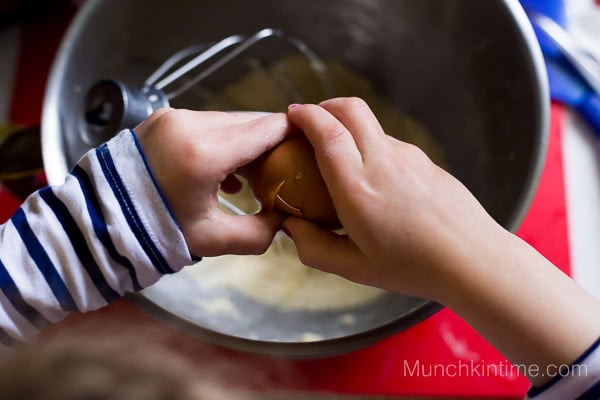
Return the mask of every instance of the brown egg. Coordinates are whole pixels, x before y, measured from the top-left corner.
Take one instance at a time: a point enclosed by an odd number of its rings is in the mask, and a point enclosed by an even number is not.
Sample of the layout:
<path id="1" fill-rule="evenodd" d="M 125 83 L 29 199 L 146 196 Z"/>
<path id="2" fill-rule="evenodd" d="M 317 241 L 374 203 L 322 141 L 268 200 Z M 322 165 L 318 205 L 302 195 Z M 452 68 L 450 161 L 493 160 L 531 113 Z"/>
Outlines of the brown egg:
<path id="1" fill-rule="evenodd" d="M 341 226 L 326 185 L 319 171 L 312 146 L 303 134 L 294 134 L 286 139 L 275 148 L 262 156 L 250 165 L 248 171 L 249 185 L 255 197 L 259 202 L 263 210 L 278 210 L 299 217 L 308 219 L 329 228 L 337 228 Z"/>

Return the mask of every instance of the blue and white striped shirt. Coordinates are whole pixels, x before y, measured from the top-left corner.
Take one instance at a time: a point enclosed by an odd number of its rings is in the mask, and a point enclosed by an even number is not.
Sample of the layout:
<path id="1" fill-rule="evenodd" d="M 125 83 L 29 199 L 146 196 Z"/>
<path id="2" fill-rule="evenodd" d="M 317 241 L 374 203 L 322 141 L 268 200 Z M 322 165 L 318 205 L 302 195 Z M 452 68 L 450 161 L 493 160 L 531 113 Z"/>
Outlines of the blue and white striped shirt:
<path id="1" fill-rule="evenodd" d="M 27 341 L 46 326 L 60 320 L 71 311 L 83 312 L 99 308 L 118 298 L 128 291 L 138 291 L 156 282 L 162 275 L 172 273 L 192 263 L 184 238 L 153 179 L 133 131 L 124 131 L 105 144 L 87 153 L 78 163 L 62 185 L 45 188 L 30 196 L 6 224 L 0 226 L 0 342 L 6 345 Z"/>

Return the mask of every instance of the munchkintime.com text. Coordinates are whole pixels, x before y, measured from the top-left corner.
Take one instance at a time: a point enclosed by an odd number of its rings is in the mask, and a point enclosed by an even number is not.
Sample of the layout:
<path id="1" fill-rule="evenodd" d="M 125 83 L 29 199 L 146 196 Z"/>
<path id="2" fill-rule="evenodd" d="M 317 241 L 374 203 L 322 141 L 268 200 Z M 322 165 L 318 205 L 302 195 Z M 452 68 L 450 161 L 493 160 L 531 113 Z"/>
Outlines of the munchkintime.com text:
<path id="1" fill-rule="evenodd" d="M 404 376 L 413 377 L 438 377 L 448 378 L 471 377 L 496 377 L 515 378 L 520 375 L 525 375 L 530 377 L 561 376 L 587 376 L 587 365 L 581 365 L 577 364 L 569 365 L 564 364 L 560 365 L 550 364 L 546 366 L 513 364 L 507 361 L 502 361 L 493 363 L 489 363 L 481 360 L 477 361 L 471 360 L 458 360 L 453 363 L 426 363 L 419 360 L 404 360 L 403 365 L 403 370 Z"/>

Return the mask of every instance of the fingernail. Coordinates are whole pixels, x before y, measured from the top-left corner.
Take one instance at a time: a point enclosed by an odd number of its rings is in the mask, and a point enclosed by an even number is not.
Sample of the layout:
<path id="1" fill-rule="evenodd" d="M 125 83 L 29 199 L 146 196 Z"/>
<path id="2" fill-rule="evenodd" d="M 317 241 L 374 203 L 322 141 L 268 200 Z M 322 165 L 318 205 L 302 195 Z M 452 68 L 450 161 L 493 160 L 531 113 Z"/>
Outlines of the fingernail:
<path id="1" fill-rule="evenodd" d="M 302 104 L 292 103 L 294 104 L 290 104 L 288 107 L 288 110 L 290 110 L 297 107 L 301 105 Z"/>
<path id="2" fill-rule="evenodd" d="M 289 237 L 291 239 L 292 239 L 292 235 L 290 231 L 285 227 L 282 227 L 281 229 L 285 235 Z"/>

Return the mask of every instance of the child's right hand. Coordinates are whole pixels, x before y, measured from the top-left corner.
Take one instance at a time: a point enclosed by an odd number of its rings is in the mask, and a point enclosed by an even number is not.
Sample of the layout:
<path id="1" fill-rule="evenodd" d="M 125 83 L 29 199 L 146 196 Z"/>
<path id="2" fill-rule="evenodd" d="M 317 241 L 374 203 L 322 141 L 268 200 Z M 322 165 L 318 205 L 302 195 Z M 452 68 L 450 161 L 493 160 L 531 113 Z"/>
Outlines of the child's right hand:
<path id="1" fill-rule="evenodd" d="M 419 149 L 385 134 L 377 119 L 364 101 L 354 98 L 331 99 L 318 105 L 303 105 L 290 108 L 288 115 L 292 122 L 303 130 L 313 145 L 320 170 L 326 182 L 347 236 L 339 236 L 302 219 L 286 218 L 284 226 L 294 239 L 303 263 L 361 282 L 417 296 L 439 299 L 444 288 L 445 269 L 459 268 L 466 252 L 471 256 L 492 237 L 502 231 L 469 191 L 457 180 L 435 164 Z"/>
<path id="2" fill-rule="evenodd" d="M 546 382 L 558 371 L 553 366 L 571 363 L 600 336 L 600 303 L 526 243 L 497 224 L 461 183 L 436 165 L 420 149 L 386 135 L 370 109 L 361 99 L 330 99 L 318 105 L 304 105 L 291 108 L 288 113 L 290 120 L 304 131 L 314 148 L 318 164 L 347 235 L 337 235 L 305 220 L 289 217 L 284 220 L 283 227 L 296 243 L 301 260 L 306 264 L 354 280 L 405 294 L 429 298 L 450 307 L 514 363 L 535 368 L 523 371 L 537 386 Z"/>

